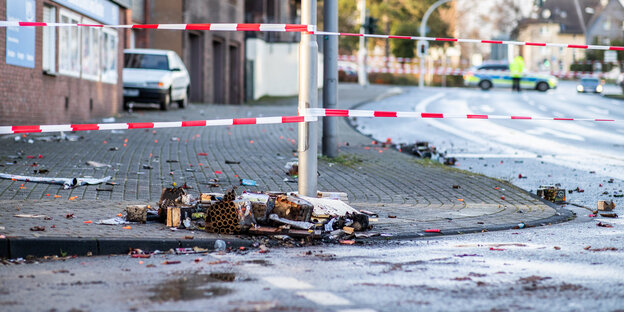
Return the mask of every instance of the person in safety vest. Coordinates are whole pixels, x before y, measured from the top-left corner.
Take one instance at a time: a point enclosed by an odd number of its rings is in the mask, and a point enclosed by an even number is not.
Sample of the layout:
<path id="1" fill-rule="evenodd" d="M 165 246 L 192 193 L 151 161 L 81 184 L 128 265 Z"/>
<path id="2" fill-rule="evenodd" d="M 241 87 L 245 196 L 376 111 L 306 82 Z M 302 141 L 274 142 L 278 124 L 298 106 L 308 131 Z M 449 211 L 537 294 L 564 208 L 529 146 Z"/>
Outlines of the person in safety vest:
<path id="1" fill-rule="evenodd" d="M 522 56 L 518 56 L 513 59 L 513 60 L 510 65 L 510 72 L 512 79 L 512 91 L 515 91 L 520 92 L 520 82 L 523 75 L 523 73 L 525 65 L 524 60 Z"/>

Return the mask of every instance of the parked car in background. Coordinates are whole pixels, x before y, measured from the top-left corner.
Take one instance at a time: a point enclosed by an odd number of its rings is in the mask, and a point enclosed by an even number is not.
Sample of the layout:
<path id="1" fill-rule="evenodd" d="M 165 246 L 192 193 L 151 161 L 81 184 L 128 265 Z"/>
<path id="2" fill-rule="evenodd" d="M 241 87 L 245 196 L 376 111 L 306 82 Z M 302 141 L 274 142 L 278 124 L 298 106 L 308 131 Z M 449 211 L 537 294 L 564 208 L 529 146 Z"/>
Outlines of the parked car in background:
<path id="1" fill-rule="evenodd" d="M 485 64 L 473 67 L 463 76 L 465 86 L 477 86 L 484 90 L 488 90 L 494 87 L 512 87 L 512 77 L 511 77 L 508 64 Z M 526 74 L 522 77 L 520 85 L 522 89 L 534 89 L 544 92 L 550 89 L 556 88 L 558 83 L 558 79 L 552 75 L 538 74 Z"/>
<path id="2" fill-rule="evenodd" d="M 580 93 L 602 93 L 604 88 L 603 85 L 604 84 L 600 79 L 593 77 L 585 77 L 580 80 L 578 85 L 577 86 L 577 92 Z"/>
<path id="3" fill-rule="evenodd" d="M 180 108 L 186 107 L 188 102 L 189 94 L 190 78 L 187 70 L 184 64 L 178 55 L 173 51 L 167 50 L 145 49 L 126 49 L 124 53 L 123 84 L 124 109 L 128 109 L 130 103 L 159 103 L 161 110 L 167 110 L 172 102 L 177 102 Z"/>

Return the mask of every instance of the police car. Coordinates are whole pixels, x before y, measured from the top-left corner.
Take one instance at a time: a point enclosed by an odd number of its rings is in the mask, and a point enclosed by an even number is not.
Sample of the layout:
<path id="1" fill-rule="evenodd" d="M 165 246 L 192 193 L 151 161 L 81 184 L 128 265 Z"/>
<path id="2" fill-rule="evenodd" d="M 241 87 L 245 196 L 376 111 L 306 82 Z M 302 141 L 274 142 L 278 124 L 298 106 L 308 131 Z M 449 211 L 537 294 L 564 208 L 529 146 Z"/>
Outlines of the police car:
<path id="1" fill-rule="evenodd" d="M 484 90 L 488 90 L 494 87 L 512 87 L 512 78 L 510 73 L 508 64 L 484 64 L 484 65 L 473 67 L 464 74 L 463 78 L 465 86 L 477 86 Z M 524 74 L 519 85 L 524 89 L 535 89 L 543 92 L 557 87 L 558 79 L 555 77 L 550 75 L 534 74 Z"/>

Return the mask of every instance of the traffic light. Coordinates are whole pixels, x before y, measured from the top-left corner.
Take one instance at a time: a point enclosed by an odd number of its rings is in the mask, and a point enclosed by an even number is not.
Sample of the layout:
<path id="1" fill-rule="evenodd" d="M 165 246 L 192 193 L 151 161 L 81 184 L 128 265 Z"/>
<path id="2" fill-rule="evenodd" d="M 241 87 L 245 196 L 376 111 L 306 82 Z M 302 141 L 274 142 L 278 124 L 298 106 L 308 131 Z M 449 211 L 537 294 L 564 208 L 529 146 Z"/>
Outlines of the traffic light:
<path id="1" fill-rule="evenodd" d="M 374 34 L 377 30 L 377 25 L 378 19 L 374 18 L 370 16 L 367 16 L 365 25 L 364 26 L 366 30 L 366 32 L 370 34 Z"/>
<path id="2" fill-rule="evenodd" d="M 417 55 L 418 57 L 422 57 L 426 56 L 429 45 L 429 43 L 430 42 L 426 41 L 419 40 L 417 43 Z"/>

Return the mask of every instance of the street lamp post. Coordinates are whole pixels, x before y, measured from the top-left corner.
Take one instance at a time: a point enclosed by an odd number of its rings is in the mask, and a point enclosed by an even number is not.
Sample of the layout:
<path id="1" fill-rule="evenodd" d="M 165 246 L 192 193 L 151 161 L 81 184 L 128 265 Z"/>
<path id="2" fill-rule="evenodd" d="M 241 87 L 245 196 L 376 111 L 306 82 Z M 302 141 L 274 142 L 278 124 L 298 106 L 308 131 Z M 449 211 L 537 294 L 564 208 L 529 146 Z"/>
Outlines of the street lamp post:
<path id="1" fill-rule="evenodd" d="M 418 43 L 418 55 L 420 58 L 419 84 L 419 88 L 423 89 L 424 85 L 424 76 L 425 66 L 424 61 L 426 57 L 428 49 L 427 41 L 419 40 Z M 425 13 L 421 22 L 420 29 L 420 36 L 425 38 L 426 34 L 426 24 L 428 19 L 435 9 L 437 9 L 440 5 L 449 2 L 453 0 L 439 0 L 430 7 L 428 9 Z"/>
<path id="2" fill-rule="evenodd" d="M 367 67 L 366 65 L 367 57 L 366 38 L 362 35 L 359 39 L 358 68 L 359 68 L 358 75 L 358 81 L 360 85 L 364 86 L 368 85 Z M 360 32 L 362 34 L 366 32 L 365 23 L 366 25 L 366 0 L 360 0 L 360 19 L 361 23 Z"/>
<path id="3" fill-rule="evenodd" d="M 323 108 L 332 109 L 336 109 L 338 99 L 337 95 L 338 79 L 337 63 L 338 51 L 338 36 L 325 36 L 324 37 L 324 60 L 323 77 L 324 81 L 323 88 Z M 323 155 L 333 158 L 338 156 L 338 144 L 337 140 L 338 124 L 338 120 L 334 117 L 323 117 L 322 149 Z M 324 30 L 328 32 L 338 32 L 338 0 L 324 0 Z"/>
<path id="4" fill-rule="evenodd" d="M 298 175 L 298 190 L 300 195 L 316 197 L 317 193 L 317 162 L 318 122 L 303 122 L 298 124 Z M 318 65 L 317 61 L 318 55 L 318 45 L 315 36 L 307 33 L 302 33 L 299 48 L 299 93 L 298 106 L 299 112 L 304 112 L 305 110 L 318 107 L 318 94 L 317 85 Z M 302 0 L 301 7 L 301 23 L 307 25 L 316 25 L 317 0 Z"/>

